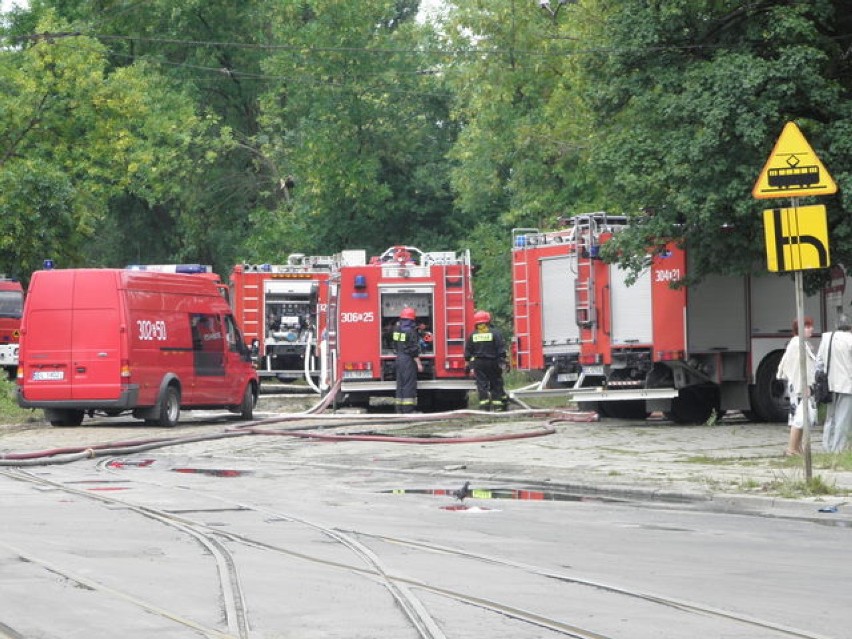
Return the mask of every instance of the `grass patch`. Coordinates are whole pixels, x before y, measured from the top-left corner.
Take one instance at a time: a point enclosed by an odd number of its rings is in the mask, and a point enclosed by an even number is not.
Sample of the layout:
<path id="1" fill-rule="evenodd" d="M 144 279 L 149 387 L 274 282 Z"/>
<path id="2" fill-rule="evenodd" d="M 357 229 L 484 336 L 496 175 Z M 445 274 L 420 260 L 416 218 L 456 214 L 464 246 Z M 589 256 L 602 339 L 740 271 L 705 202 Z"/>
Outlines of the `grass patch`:
<path id="1" fill-rule="evenodd" d="M 818 453 L 812 455 L 812 464 L 815 467 L 837 471 L 852 471 L 852 450 L 848 450 L 838 453 Z"/>
<path id="2" fill-rule="evenodd" d="M 776 488 L 777 492 L 783 497 L 791 498 L 805 496 L 819 496 L 845 494 L 846 490 L 838 490 L 835 484 L 828 484 L 821 476 L 817 475 L 808 480 L 803 478 L 787 477 L 782 479 Z"/>
<path id="3" fill-rule="evenodd" d="M 740 490 L 751 493 L 773 494 L 786 498 L 794 498 L 845 495 L 849 493 L 845 490 L 837 488 L 836 484 L 829 483 L 820 476 L 814 476 L 807 481 L 798 473 L 789 474 L 781 473 L 772 480 L 763 482 L 750 478 L 744 479 L 736 484 Z"/>
<path id="4" fill-rule="evenodd" d="M 27 421 L 32 415 L 32 410 L 20 408 L 17 403 L 15 396 L 16 388 L 16 383 L 12 380 L 8 380 L 4 375 L 0 375 L 0 422 L 5 424 L 20 423 Z"/>
<path id="5" fill-rule="evenodd" d="M 746 457 L 718 457 L 703 455 L 695 455 L 687 458 L 683 460 L 679 460 L 680 463 L 691 463 L 704 465 L 719 466 L 730 465 L 734 464 L 738 466 L 754 466 L 758 464 L 758 460 Z"/>
<path id="6" fill-rule="evenodd" d="M 811 460 L 812 468 L 835 471 L 852 471 L 852 450 L 848 450 L 840 453 L 812 453 Z M 795 456 L 793 457 L 787 457 L 771 458 L 769 461 L 771 467 L 776 468 L 788 469 L 803 468 L 803 457 Z"/>
<path id="7" fill-rule="evenodd" d="M 570 408 L 575 409 L 577 404 L 568 400 L 570 389 L 562 388 L 563 392 L 555 395 L 543 396 L 529 396 L 523 395 L 519 397 L 519 400 L 535 409 Z M 512 370 L 504 374 L 504 383 L 507 393 L 541 382 L 540 375 L 538 379 L 533 375 L 525 371 Z"/>

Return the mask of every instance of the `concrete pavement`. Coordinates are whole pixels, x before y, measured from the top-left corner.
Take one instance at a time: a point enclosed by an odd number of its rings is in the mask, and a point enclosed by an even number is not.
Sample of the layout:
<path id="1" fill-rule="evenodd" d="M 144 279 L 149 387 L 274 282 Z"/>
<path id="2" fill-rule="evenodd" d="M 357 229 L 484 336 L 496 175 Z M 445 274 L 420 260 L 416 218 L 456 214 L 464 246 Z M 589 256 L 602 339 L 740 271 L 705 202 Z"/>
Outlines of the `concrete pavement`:
<path id="1" fill-rule="evenodd" d="M 812 477 L 826 488 L 827 495 L 803 495 L 804 460 L 783 457 L 789 431 L 784 424 L 752 423 L 734 415 L 713 425 L 682 426 L 654 418 L 642 422 L 607 419 L 596 422 L 552 422 L 557 432 L 539 437 L 493 442 L 434 445 L 412 445 L 389 443 L 338 442 L 332 446 L 304 447 L 290 451 L 308 463 L 330 463 L 343 466 L 403 468 L 415 475 L 443 474 L 460 482 L 470 478 L 475 486 L 530 486 L 603 497 L 701 504 L 705 507 L 781 516 L 803 517 L 852 527 L 852 472 L 827 467 L 820 443 L 821 431 L 812 431 Z M 426 432 L 447 437 L 483 437 L 527 432 L 543 426 L 542 420 L 532 420 L 521 412 L 493 421 L 465 420 L 434 425 L 385 425 L 369 428 L 357 427 L 334 429 L 352 434 L 369 431 L 401 437 Z M 834 507 L 838 512 L 819 512 Z"/>
<path id="2" fill-rule="evenodd" d="M 279 451 L 284 445 L 292 463 L 327 464 L 375 470 L 401 470 L 410 475 L 412 487 L 426 477 L 445 477 L 451 485 L 470 479 L 475 486 L 551 487 L 553 491 L 665 502 L 690 502 L 710 508 L 736 509 L 811 518 L 840 525 L 852 525 L 852 472 L 829 467 L 831 457 L 821 455 L 820 430 L 812 431 L 813 477 L 826 488 L 826 495 L 802 495 L 803 460 L 783 457 L 789 431 L 785 424 L 750 423 L 734 414 L 713 425 L 683 426 L 652 418 L 641 422 L 609 419 L 593 422 L 575 422 L 552 419 L 520 411 L 497 416 L 465 414 L 440 422 L 383 423 L 381 416 L 351 415 L 358 422 L 349 426 L 314 418 L 264 426 L 273 429 L 322 429 L 322 433 L 379 433 L 397 437 L 426 434 L 447 437 L 482 438 L 528 433 L 550 423 L 556 432 L 538 437 L 451 444 L 416 445 L 391 442 L 346 441 L 317 445 L 308 440 L 273 437 L 252 444 L 252 451 Z M 138 421 L 121 422 L 118 418 L 78 428 L 53 428 L 42 422 L 0 426 L 0 455 L 156 437 L 183 437 L 241 426 L 227 415 L 214 420 L 202 413 L 186 413 L 176 429 L 143 427 Z M 271 418 L 283 407 L 259 405 L 256 418 Z M 818 512 L 832 506 L 837 512 Z"/>

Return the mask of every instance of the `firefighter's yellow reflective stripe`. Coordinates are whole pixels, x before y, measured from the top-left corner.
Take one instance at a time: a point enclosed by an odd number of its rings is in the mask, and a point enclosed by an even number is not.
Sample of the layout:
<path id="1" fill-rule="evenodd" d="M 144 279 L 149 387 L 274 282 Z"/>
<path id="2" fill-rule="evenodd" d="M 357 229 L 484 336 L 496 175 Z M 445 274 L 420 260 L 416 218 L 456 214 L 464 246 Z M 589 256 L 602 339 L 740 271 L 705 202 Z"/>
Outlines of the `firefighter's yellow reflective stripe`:
<path id="1" fill-rule="evenodd" d="M 404 332 L 395 331 L 392 333 L 392 337 L 393 341 L 402 342 L 408 341 L 407 340 L 407 334 Z"/>
<path id="2" fill-rule="evenodd" d="M 473 342 L 488 342 L 493 341 L 493 333 L 475 333 L 471 336 Z"/>
<path id="3" fill-rule="evenodd" d="M 480 489 L 473 489 L 471 492 L 471 496 L 474 498 L 484 499 L 488 499 L 492 498 L 492 491 L 488 490 Z"/>
<path id="4" fill-rule="evenodd" d="M 414 405 L 418 402 L 416 398 L 413 399 L 397 399 L 395 403 L 397 404 L 395 405 Z"/>

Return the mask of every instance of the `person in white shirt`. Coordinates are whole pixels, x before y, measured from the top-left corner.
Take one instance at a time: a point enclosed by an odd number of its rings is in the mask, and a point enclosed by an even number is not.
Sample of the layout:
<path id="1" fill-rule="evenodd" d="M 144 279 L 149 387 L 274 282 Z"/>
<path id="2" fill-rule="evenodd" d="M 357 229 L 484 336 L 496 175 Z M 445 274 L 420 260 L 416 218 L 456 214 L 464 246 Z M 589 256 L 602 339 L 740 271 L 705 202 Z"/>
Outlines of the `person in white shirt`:
<path id="1" fill-rule="evenodd" d="M 833 394 L 833 400 L 828 406 L 823 432 L 823 448 L 828 452 L 840 452 L 849 445 L 852 432 L 852 331 L 852 322 L 848 316 L 842 314 L 837 317 L 837 331 L 823 333 L 817 356 L 817 370 L 828 370 L 828 385 Z"/>
<path id="2" fill-rule="evenodd" d="M 785 455 L 790 456 L 802 454 L 803 423 L 803 415 L 798 414 L 806 408 L 802 401 L 803 391 L 801 378 L 800 353 L 800 342 L 798 320 L 794 319 L 792 326 L 794 335 L 788 344 L 777 371 L 777 378 L 786 380 L 789 388 L 790 408 L 788 423 L 790 427 L 790 436 Z M 806 354 L 807 382 L 808 386 L 813 385 L 816 363 L 816 357 L 809 342 L 813 332 L 813 320 L 809 317 L 804 317 L 804 333 Z M 814 401 L 809 398 L 809 409 Z M 812 409 L 810 414 L 815 416 L 816 410 Z"/>

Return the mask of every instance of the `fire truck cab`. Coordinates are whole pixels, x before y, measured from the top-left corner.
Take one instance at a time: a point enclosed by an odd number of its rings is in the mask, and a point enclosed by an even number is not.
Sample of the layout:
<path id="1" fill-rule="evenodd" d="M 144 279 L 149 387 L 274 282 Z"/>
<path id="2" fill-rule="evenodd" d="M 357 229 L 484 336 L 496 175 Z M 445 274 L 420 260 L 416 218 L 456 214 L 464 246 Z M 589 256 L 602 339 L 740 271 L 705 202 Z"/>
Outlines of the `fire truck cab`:
<path id="1" fill-rule="evenodd" d="M 316 342 L 326 326 L 329 278 L 340 267 L 335 257 L 291 254 L 285 264 L 235 265 L 230 276 L 230 287 L 235 315 L 245 331 L 245 338 L 251 350 L 260 378 L 275 377 L 282 381 L 291 381 L 303 377 L 316 388 L 314 382 L 321 375 Z"/>
<path id="2" fill-rule="evenodd" d="M 791 334 L 796 305 L 793 282 L 789 276 L 761 273 L 759 268 L 750 276 L 709 275 L 696 285 L 681 285 L 689 270 L 688 251 L 673 240 L 649 250 L 646 267 L 633 281 L 620 266 L 600 260 L 600 248 L 625 226 L 627 220 L 600 213 L 572 217 L 561 255 L 565 263 L 562 289 L 541 287 L 525 290 L 517 283 L 522 263 L 531 264 L 530 258 L 518 255 L 539 238 L 553 235 L 517 230 L 513 239 L 516 314 L 535 317 L 530 308 L 551 306 L 553 297 L 570 297 L 554 303 L 572 306 L 576 343 L 562 348 L 567 367 L 559 360 L 526 355 L 529 369 L 549 367 L 558 383 L 571 388 L 572 399 L 609 417 L 643 418 L 651 411 L 661 411 L 678 423 L 697 423 L 728 410 L 738 410 L 760 421 L 785 421 L 789 403 L 785 384 L 776 378 L 777 367 Z M 828 298 L 822 293 L 806 298 L 805 313 L 813 318 L 817 335 L 827 328 Z M 516 347 L 519 362 L 524 363 L 524 349 L 543 352 L 546 344 L 531 330 L 524 334 L 524 324 L 516 317 Z M 524 292 L 532 300 L 521 304 Z M 546 257 L 538 257 L 539 271 Z"/>
<path id="3" fill-rule="evenodd" d="M 21 283 L 17 280 L 0 275 L 0 365 L 6 372 L 10 380 L 15 378 L 18 362 L 19 341 L 21 320 L 24 300 L 24 293 Z"/>
<path id="4" fill-rule="evenodd" d="M 390 336 L 403 308 L 415 308 L 420 335 L 421 360 L 424 370 L 418 377 L 418 406 L 420 410 L 450 410 L 467 407 L 467 394 L 475 385 L 465 372 L 464 343 L 468 332 L 472 330 L 473 300 L 469 252 L 425 252 L 410 246 L 394 246 L 367 262 L 365 251 L 353 251 L 335 276 L 331 290 L 328 339 L 328 350 L 331 361 L 328 368 L 335 381 L 340 382 L 339 399 L 350 404 L 367 406 L 371 397 L 394 396 L 396 355 Z"/>

